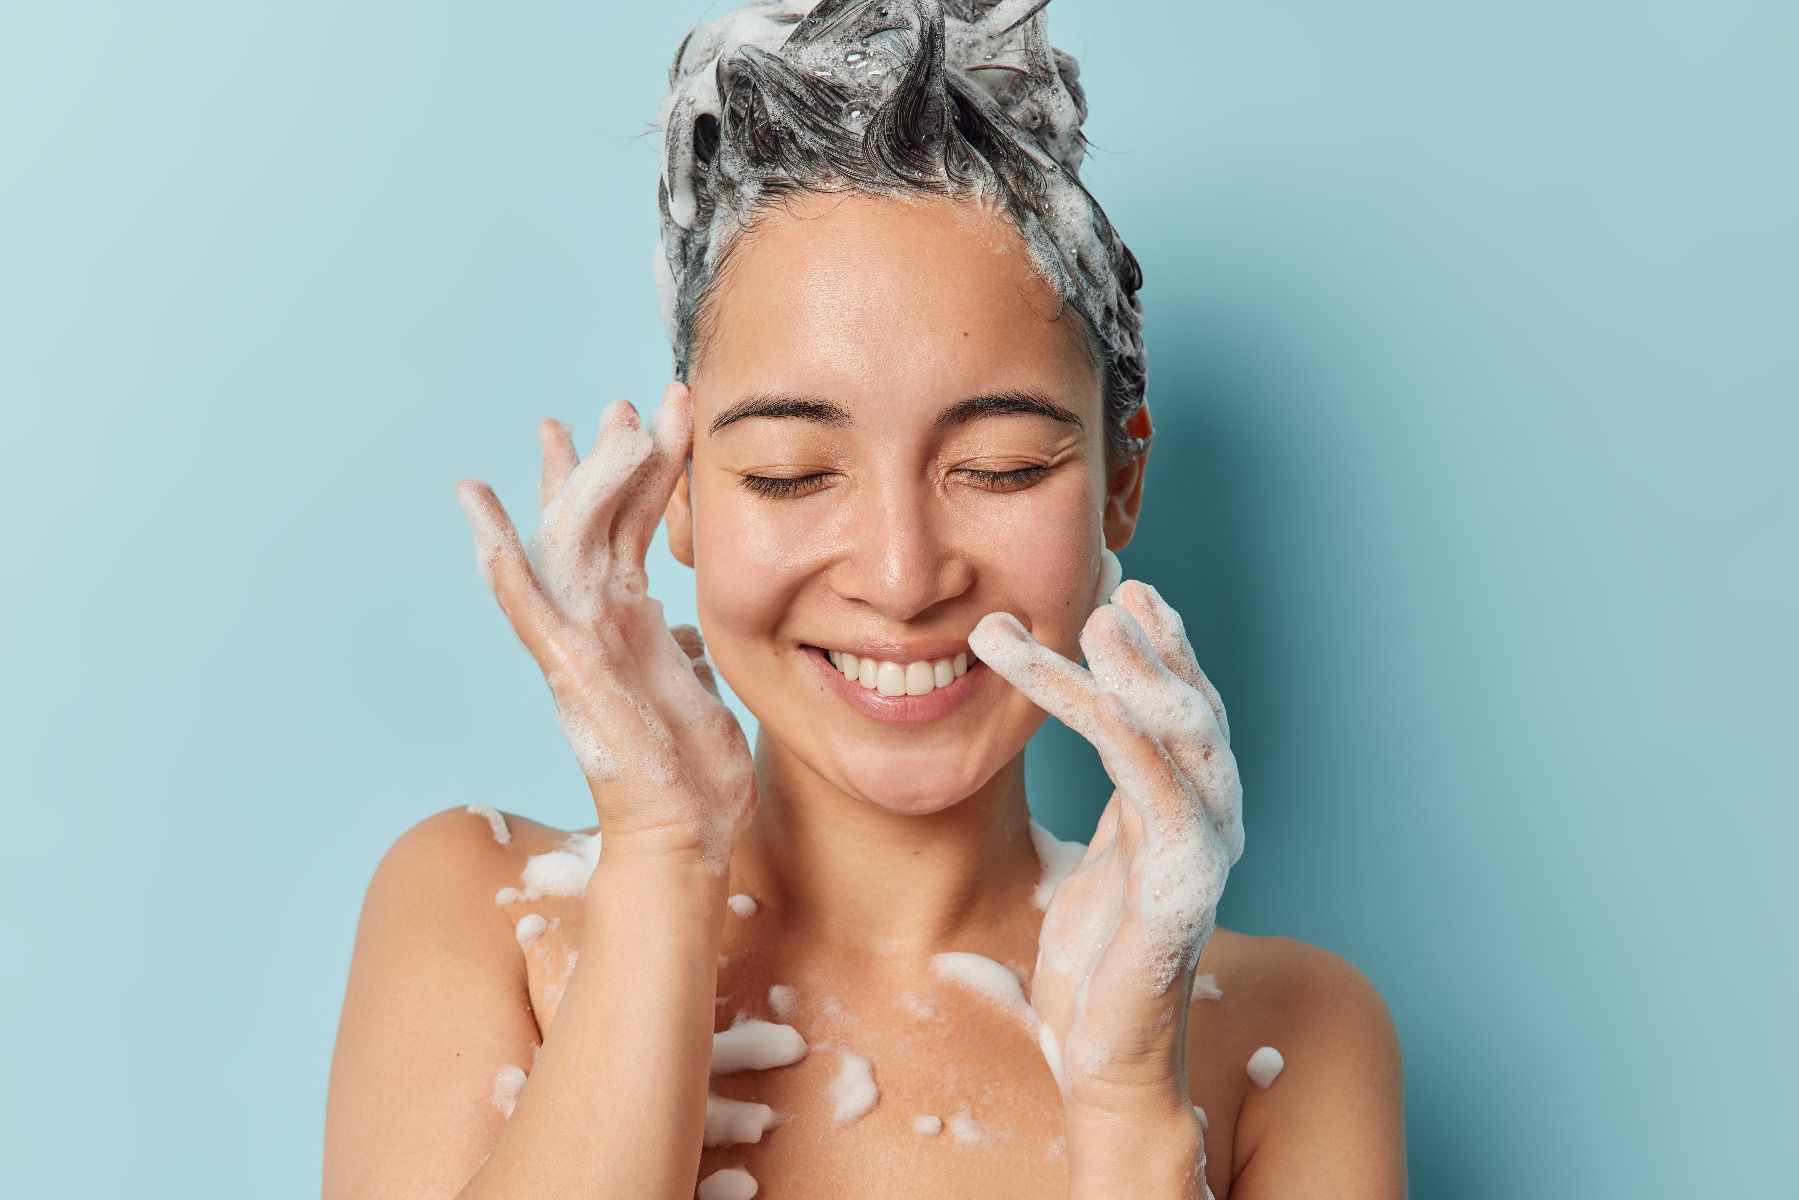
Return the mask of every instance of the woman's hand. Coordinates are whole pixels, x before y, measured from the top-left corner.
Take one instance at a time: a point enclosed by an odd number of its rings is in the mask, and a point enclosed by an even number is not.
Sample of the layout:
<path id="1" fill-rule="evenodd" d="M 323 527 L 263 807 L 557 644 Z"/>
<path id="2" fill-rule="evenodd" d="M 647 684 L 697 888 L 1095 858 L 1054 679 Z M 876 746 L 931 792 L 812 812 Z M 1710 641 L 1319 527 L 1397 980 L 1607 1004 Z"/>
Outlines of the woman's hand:
<path id="1" fill-rule="evenodd" d="M 1115 787 L 1084 858 L 1056 888 L 1044 918 L 1030 1000 L 1041 1021 L 1040 1040 L 1070 1109 L 1109 1115 L 1178 1113 L 1191 1121 L 1185 1071 L 1185 1022 L 1197 959 L 1212 930 L 1228 870 L 1242 854 L 1241 788 L 1222 701 L 1199 668 L 1178 616 L 1147 583 L 1124 581 L 1088 620 L 1079 639 L 1090 671 L 1035 641 L 1009 613 L 988 614 L 969 638 L 984 662 L 1096 746 Z"/>
<path id="2" fill-rule="evenodd" d="M 474 532 L 479 565 L 516 633 L 539 665 L 552 693 L 560 723 L 593 793 L 606 847 L 634 843 L 658 854 L 695 857 L 721 870 L 756 805 L 753 766 L 745 735 L 720 698 L 697 631 L 686 625 L 669 630 L 660 603 L 646 594 L 645 554 L 693 443 L 691 396 L 684 384 L 670 382 L 648 432 L 629 401 L 617 400 L 603 412 L 599 440 L 585 461 L 579 461 L 566 425 L 546 419 L 539 430 L 543 453 L 539 524 L 525 545 L 492 489 L 479 480 L 461 480 L 456 493 Z"/>

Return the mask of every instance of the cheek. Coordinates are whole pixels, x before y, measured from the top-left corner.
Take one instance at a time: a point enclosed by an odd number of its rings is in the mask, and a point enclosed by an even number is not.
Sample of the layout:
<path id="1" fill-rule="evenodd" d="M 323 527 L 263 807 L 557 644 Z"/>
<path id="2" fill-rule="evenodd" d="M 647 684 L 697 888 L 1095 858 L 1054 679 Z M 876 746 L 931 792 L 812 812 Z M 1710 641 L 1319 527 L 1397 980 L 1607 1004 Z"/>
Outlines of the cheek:
<path id="1" fill-rule="evenodd" d="M 1099 570 L 1102 529 L 1099 503 L 1090 481 L 1083 476 L 1056 490 L 1043 487 L 1018 495 L 1012 504 L 996 508 L 982 525 L 980 558 L 992 578 L 989 590 L 995 600 L 1012 604 L 1038 640 L 1072 658 L 1079 658 L 1078 635 L 1091 610 Z"/>
<path id="2" fill-rule="evenodd" d="M 699 483 L 692 490 L 696 599 L 714 659 L 722 665 L 749 652 L 737 639 L 755 638 L 778 626 L 791 607 L 793 597 L 815 568 L 821 542 L 797 507 L 757 502 L 727 485 Z"/>

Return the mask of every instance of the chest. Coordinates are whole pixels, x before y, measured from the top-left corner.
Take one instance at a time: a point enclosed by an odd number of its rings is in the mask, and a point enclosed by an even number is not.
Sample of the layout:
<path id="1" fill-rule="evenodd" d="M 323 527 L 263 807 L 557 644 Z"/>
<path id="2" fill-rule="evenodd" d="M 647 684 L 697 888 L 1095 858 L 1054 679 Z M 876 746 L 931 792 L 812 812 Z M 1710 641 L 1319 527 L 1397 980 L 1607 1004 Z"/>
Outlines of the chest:
<path id="1" fill-rule="evenodd" d="M 722 947 L 715 1007 L 715 1032 L 750 1019 L 790 1025 L 807 1041 L 807 1055 L 790 1066 L 713 1076 L 712 1095 L 770 1106 L 778 1116 L 758 1141 L 709 1148 L 702 1154 L 700 1178 L 725 1168 L 745 1168 L 758 1182 L 761 1195 L 794 1198 L 876 1195 L 898 1199 L 952 1195 L 1055 1197 L 1067 1194 L 1067 1161 L 1060 1096 L 1030 1027 L 1016 1015 L 926 969 L 859 974 L 780 945 L 730 940 Z M 578 907 L 541 932 L 524 950 L 531 1001 L 541 1030 L 552 1024 L 580 943 Z M 1228 1114 L 1209 1107 L 1208 1174 L 1215 1197 L 1226 1200 L 1230 1170 Z M 1204 1082 L 1194 1079 L 1195 1101 L 1206 1103 Z"/>

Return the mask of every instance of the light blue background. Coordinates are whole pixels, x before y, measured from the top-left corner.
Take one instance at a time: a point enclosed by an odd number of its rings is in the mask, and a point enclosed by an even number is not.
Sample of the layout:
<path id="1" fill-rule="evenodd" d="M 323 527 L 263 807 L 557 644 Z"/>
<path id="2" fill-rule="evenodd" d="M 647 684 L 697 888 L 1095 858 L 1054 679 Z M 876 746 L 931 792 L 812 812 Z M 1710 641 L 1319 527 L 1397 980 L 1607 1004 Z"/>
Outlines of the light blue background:
<path id="1" fill-rule="evenodd" d="M 1055 3 L 1051 35 L 1080 58 L 1093 107 L 1088 179 L 1143 262 L 1156 444 L 1143 531 L 1124 562 L 1171 595 L 1230 706 L 1247 792 L 1249 851 L 1232 877 L 1223 923 L 1326 945 L 1359 963 L 1386 995 L 1404 1039 L 1416 1197 L 1799 1196 L 1789 1145 L 1799 1118 L 1794 856 L 1796 247 L 1794 10 L 1775 2 Z M 698 5 L 346 3 L 56 3 L 10 3 L 0 16 L 0 481 L 7 531 L 1 616 L 6 1020 L 0 1191 L 11 1196 L 301 1197 L 317 1193 L 326 1073 L 362 889 L 385 846 L 428 812 L 477 800 L 573 826 L 592 812 L 539 680 L 478 580 L 452 482 L 481 474 L 518 510 L 530 505 L 538 417 L 559 414 L 586 432 L 615 395 L 653 404 L 669 364 L 653 298 L 654 118 L 670 56 Z M 1045 821 L 1084 836 L 1101 790 L 1097 762 L 1052 732 L 1033 777 Z M 659 551 L 651 573 L 674 616 L 691 613 L 690 576 Z"/>

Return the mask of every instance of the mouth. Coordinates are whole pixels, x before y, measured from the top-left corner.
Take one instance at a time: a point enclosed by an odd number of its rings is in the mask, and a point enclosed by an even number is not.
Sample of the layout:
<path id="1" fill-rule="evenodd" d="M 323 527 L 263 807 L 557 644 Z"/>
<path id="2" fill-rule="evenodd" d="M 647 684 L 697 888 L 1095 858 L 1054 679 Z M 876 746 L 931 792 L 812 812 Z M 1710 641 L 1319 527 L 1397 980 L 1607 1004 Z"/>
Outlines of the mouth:
<path id="1" fill-rule="evenodd" d="M 989 670 L 965 645 L 953 653 L 902 661 L 876 658 L 848 651 L 803 644 L 800 649 L 815 663 L 828 689 L 861 714 L 889 724 L 918 724 L 939 719 L 958 708 L 972 696 Z"/>

